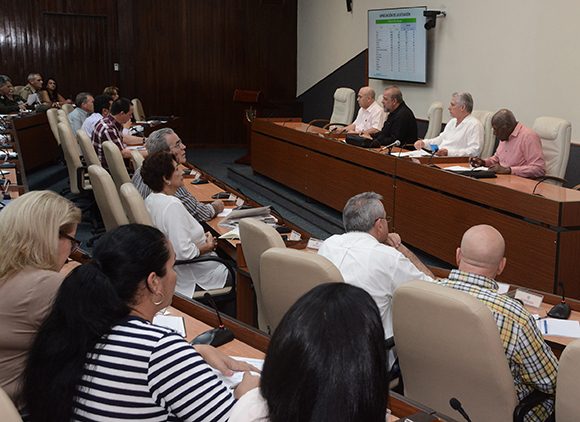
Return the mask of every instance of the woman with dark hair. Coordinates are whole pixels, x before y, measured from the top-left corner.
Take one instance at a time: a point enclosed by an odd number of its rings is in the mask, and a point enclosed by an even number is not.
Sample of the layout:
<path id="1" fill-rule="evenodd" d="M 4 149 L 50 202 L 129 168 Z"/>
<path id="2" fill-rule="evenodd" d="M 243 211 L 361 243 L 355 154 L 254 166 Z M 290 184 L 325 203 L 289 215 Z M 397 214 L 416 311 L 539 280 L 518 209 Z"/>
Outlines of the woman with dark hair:
<path id="1" fill-rule="evenodd" d="M 72 103 L 72 100 L 67 100 L 58 92 L 57 87 L 57 81 L 53 78 L 47 78 L 43 85 L 42 89 L 39 94 L 40 101 L 44 104 L 50 104 L 52 108 L 60 108 L 63 104 L 68 103 Z"/>
<path id="2" fill-rule="evenodd" d="M 272 337 L 262 372 L 260 388 L 250 391 L 236 404 L 230 418 L 230 422 L 268 421 L 273 422 L 302 421 L 385 422 L 388 391 L 387 360 L 382 323 L 378 308 L 371 296 L 360 288 L 344 283 L 330 283 L 318 286 L 302 297 L 290 308 L 278 326 Z"/>
<path id="3" fill-rule="evenodd" d="M 253 376 L 246 374 L 234 394 L 213 374 L 206 361 L 231 376 L 231 370 L 249 370 L 250 366 L 233 360 L 210 346 L 191 346 L 179 335 L 168 329 L 151 325 L 155 313 L 171 304 L 176 277 L 173 268 L 175 255 L 170 244 L 159 230 L 148 226 L 131 224 L 122 226 L 104 235 L 94 249 L 94 261 L 77 268 L 65 279 L 57 295 L 52 310 L 38 332 L 29 355 L 23 392 L 26 407 L 32 421 L 107 420 L 154 420 L 215 421 L 227 420 L 235 399 L 257 383 Z"/>
<path id="4" fill-rule="evenodd" d="M 146 158 L 141 168 L 141 175 L 144 182 L 152 191 L 144 201 L 155 226 L 161 230 L 172 243 L 178 260 L 186 260 L 195 258 L 201 255 L 215 255 L 214 251 L 217 245 L 217 240 L 209 233 L 205 233 L 201 225 L 189 213 L 181 201 L 174 196 L 178 188 L 183 186 L 183 172 L 173 155 L 166 151 L 160 151 Z M 191 298 L 197 287 L 207 290 L 223 288 L 228 278 L 228 272 L 225 266 L 215 261 L 209 261 L 196 263 L 192 265 L 180 265 L 176 267 L 177 277 L 177 283 L 176 292 Z"/>

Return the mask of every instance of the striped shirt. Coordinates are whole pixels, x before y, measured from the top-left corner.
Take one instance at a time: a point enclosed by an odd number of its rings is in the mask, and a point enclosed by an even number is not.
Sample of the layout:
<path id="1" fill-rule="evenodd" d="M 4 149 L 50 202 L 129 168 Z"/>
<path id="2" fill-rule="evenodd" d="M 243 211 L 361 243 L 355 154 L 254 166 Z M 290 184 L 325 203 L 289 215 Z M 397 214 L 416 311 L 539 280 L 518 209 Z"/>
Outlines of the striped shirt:
<path id="1" fill-rule="evenodd" d="M 200 203 L 185 187 L 180 186 L 177 190 L 174 196 L 178 198 L 183 204 L 190 215 L 199 222 L 203 222 L 212 219 L 215 215 L 215 208 L 210 204 Z M 145 184 L 142 178 L 139 167 L 132 177 L 132 182 L 145 200 L 151 192 L 151 189 Z"/>
<path id="2" fill-rule="evenodd" d="M 151 421 L 226 421 L 235 401 L 232 393 L 216 376 L 198 353 L 181 337 L 169 329 L 155 326 L 142 319 L 130 316 L 112 328 L 110 333 L 103 338 L 88 357 L 75 402 L 74 421 L 107 421 L 128 420 Z"/>
<path id="3" fill-rule="evenodd" d="M 557 370 L 557 361 L 552 351 L 544 341 L 533 317 L 519 302 L 507 296 L 498 293 L 498 284 L 492 279 L 476 274 L 453 270 L 450 274 L 448 279 L 437 281 L 442 285 L 466 292 L 479 299 L 489 307 L 499 328 L 500 336 L 514 381 L 519 401 L 536 389 L 551 394 L 555 394 L 555 389 Z M 544 421 L 553 410 L 553 400 L 546 400 L 543 405 L 536 407 L 525 416 L 524 421 Z"/>

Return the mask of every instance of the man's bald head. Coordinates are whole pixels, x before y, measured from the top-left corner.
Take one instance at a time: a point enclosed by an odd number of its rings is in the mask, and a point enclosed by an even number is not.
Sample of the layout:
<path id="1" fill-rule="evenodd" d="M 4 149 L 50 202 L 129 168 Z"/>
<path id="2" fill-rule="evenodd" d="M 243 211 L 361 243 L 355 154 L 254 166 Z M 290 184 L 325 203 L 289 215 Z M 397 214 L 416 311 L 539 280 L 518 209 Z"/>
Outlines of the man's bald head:
<path id="1" fill-rule="evenodd" d="M 501 273 L 505 265 L 505 242 L 500 232 L 492 226 L 486 225 L 480 225 L 472 227 L 465 232 L 462 239 L 460 248 L 457 251 L 457 258 L 459 269 L 463 271 L 475 273 L 492 278 Z"/>

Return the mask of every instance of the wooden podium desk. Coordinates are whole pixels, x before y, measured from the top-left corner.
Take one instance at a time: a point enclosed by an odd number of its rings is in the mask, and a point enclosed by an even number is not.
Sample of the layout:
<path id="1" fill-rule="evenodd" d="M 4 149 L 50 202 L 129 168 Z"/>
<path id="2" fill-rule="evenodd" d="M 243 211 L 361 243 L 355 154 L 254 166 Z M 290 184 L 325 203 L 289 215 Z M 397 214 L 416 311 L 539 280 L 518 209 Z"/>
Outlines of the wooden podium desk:
<path id="1" fill-rule="evenodd" d="M 407 243 L 451 264 L 455 264 L 455 251 L 466 229 L 477 224 L 491 224 L 501 231 L 506 241 L 508 265 L 498 280 L 553 293 L 558 281 L 564 281 L 567 295 L 580 299 L 580 268 L 575 261 L 580 255 L 580 192 L 543 183 L 535 191 L 542 196 L 531 194 L 537 182 L 512 175 L 500 175 L 495 179 L 475 179 L 458 175 L 412 161 L 349 145 L 333 138 L 321 137 L 323 130 L 300 122 L 286 122 L 256 119 L 252 126 L 252 165 L 254 170 L 339 211 L 351 196 L 366 191 L 374 191 L 383 195 L 386 212 L 393 217 L 393 227 Z M 435 165 L 447 160 L 436 160 Z"/>
<path id="2" fill-rule="evenodd" d="M 46 112 L 44 112 L 12 117 L 12 123 L 14 128 L 15 136 L 14 140 L 17 144 L 17 152 L 21 155 L 24 166 L 24 171 L 29 172 L 53 164 L 59 159 L 60 149 L 48 123 Z"/>

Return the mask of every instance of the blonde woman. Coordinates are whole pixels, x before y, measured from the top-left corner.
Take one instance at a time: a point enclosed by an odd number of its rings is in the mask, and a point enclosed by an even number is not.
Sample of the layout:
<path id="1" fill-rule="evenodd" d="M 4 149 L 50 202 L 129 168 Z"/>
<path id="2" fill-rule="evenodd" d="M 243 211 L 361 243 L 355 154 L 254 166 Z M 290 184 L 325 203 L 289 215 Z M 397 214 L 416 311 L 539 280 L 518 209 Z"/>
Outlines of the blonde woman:
<path id="1" fill-rule="evenodd" d="M 69 255 L 78 248 L 79 242 L 75 239 L 76 229 L 81 217 L 81 211 L 69 201 L 53 192 L 47 191 L 33 191 L 25 194 L 12 202 L 0 212 L 0 243 L 2 250 L 0 257 L 0 385 L 14 401 L 18 401 L 20 381 L 32 340 L 52 304 L 53 299 L 64 277 L 59 272 Z"/>

